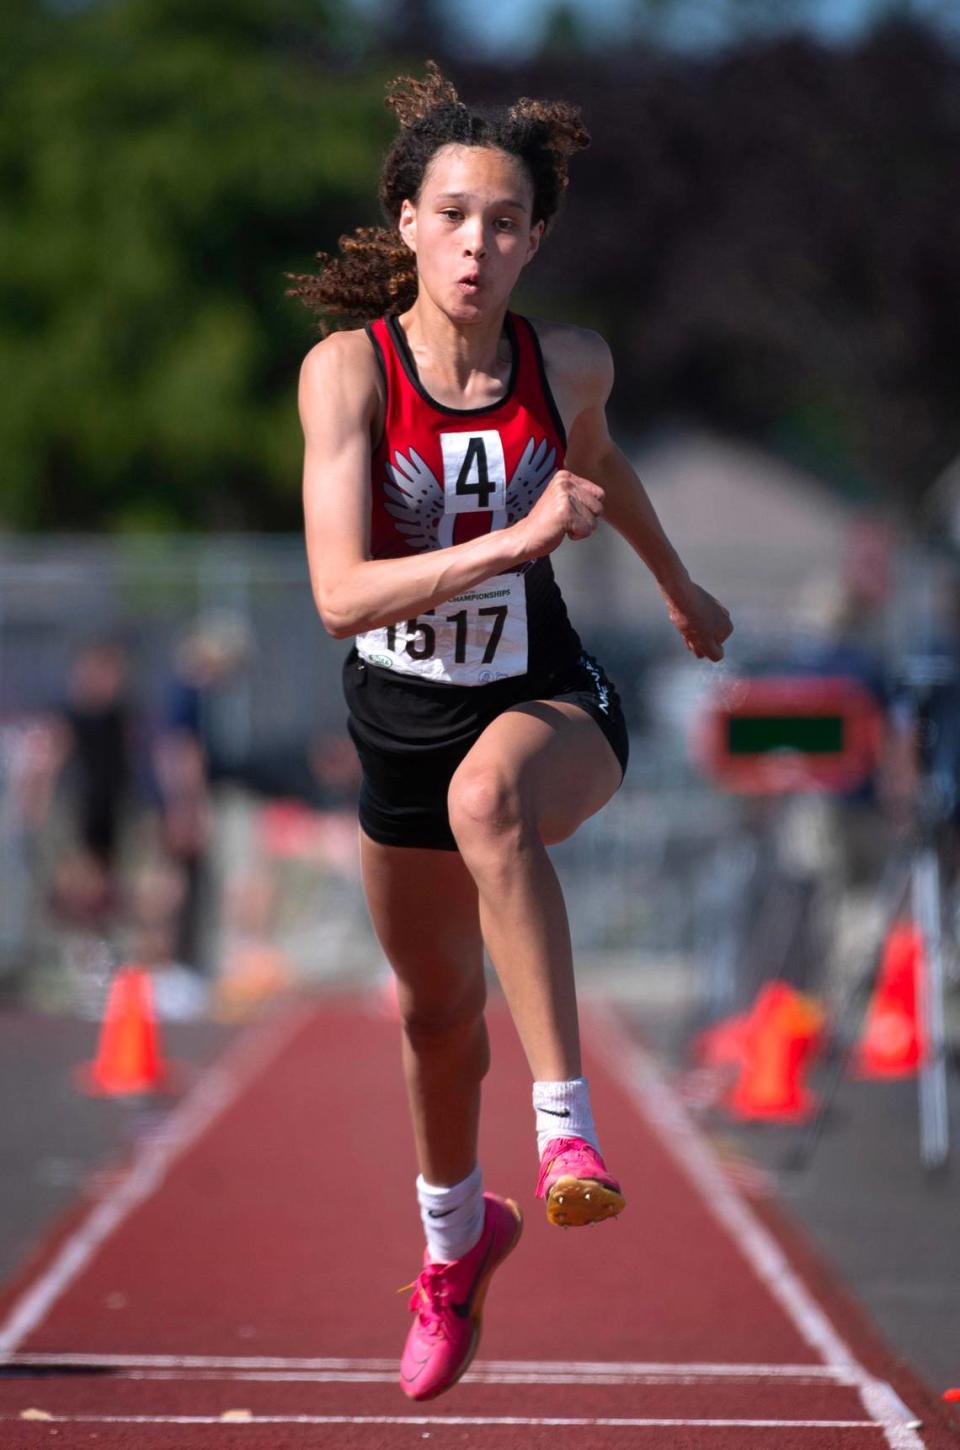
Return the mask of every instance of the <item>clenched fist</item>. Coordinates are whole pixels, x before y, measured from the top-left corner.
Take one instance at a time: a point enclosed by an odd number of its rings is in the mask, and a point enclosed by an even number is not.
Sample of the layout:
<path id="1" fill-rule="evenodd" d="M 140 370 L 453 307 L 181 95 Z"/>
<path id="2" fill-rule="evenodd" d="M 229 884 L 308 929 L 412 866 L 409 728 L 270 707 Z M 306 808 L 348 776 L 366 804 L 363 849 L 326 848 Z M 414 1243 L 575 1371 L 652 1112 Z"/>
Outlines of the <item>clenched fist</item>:
<path id="1" fill-rule="evenodd" d="M 565 538 L 582 539 L 593 533 L 602 512 L 604 492 L 599 486 L 564 469 L 559 469 L 528 515 L 514 526 L 524 537 L 524 553 L 530 558 L 542 557 L 554 551 Z"/>
<path id="2" fill-rule="evenodd" d="M 688 579 L 683 586 L 664 593 L 671 621 L 683 637 L 686 647 L 699 658 L 705 657 L 718 662 L 724 657 L 723 643 L 734 630 L 728 610 L 708 592 Z"/>

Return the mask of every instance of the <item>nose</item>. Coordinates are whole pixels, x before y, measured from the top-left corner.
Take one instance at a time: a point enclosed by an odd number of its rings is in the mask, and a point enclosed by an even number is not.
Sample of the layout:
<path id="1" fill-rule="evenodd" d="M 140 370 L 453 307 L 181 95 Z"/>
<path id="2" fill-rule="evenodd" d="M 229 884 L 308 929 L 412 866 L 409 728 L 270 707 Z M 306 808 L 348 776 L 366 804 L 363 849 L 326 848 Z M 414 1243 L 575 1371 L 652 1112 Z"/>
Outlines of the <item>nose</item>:
<path id="1" fill-rule="evenodd" d="M 464 246 L 465 255 L 469 256 L 478 261 L 487 255 L 487 249 L 484 238 L 482 222 L 478 221 L 468 234 Z"/>

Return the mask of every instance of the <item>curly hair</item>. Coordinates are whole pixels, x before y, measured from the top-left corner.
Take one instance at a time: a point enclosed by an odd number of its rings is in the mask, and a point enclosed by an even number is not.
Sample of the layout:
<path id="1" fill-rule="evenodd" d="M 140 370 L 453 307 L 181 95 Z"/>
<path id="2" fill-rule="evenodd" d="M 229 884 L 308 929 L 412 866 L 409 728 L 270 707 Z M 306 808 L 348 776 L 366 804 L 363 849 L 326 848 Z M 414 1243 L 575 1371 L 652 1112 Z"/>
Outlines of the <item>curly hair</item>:
<path id="1" fill-rule="evenodd" d="M 427 167 L 437 150 L 448 144 L 495 148 L 517 158 L 531 181 L 533 192 L 533 222 L 552 223 L 568 181 L 567 157 L 591 143 L 578 108 L 569 104 L 522 98 L 509 107 L 473 109 L 461 102 L 452 83 L 442 75 L 435 61 L 426 61 L 426 80 L 401 75 L 389 85 L 385 102 L 399 121 L 400 132 L 385 157 L 379 184 L 379 201 L 392 227 L 362 227 L 340 238 L 338 258 L 322 252 L 315 255 L 321 271 L 310 274 L 286 274 L 292 284 L 285 295 L 298 297 L 317 316 L 322 333 L 330 329 L 329 317 L 362 320 L 408 309 L 418 296 L 416 258 L 404 243 L 397 228 L 403 200 L 418 201 Z"/>

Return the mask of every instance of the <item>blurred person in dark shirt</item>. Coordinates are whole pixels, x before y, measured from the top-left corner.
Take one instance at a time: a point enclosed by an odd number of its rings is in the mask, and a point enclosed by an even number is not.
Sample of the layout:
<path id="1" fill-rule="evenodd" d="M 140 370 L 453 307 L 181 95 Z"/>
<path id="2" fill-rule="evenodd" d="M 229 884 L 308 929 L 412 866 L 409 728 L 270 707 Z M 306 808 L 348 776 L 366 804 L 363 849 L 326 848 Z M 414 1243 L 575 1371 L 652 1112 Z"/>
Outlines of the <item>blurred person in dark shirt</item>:
<path id="1" fill-rule="evenodd" d="M 105 637 L 82 645 L 77 651 L 69 669 L 65 698 L 52 710 L 57 749 L 55 754 L 67 807 L 72 844 L 56 864 L 53 895 L 56 911 L 69 919 L 104 925 L 115 911 L 118 897 L 116 871 L 121 829 L 129 806 L 133 772 L 134 738 L 134 708 L 130 695 L 128 653 L 122 641 Z"/>

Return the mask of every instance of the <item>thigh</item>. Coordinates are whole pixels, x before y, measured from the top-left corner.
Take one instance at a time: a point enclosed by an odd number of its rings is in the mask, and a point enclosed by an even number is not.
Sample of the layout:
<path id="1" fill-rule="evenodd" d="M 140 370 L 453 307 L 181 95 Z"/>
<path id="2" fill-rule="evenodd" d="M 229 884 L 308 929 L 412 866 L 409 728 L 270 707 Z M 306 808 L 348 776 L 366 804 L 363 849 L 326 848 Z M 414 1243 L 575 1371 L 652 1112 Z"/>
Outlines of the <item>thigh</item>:
<path id="1" fill-rule="evenodd" d="M 375 933 L 397 977 L 400 1006 L 405 1015 L 414 1010 L 420 1015 L 445 1015 L 459 1003 L 467 1005 L 483 997 L 484 963 L 476 886 L 458 852 L 378 844 L 361 830 L 361 858 L 365 891 Z"/>
<path id="2" fill-rule="evenodd" d="M 602 729 L 584 708 L 564 700 L 528 701 L 507 709 L 487 726 L 459 766 L 451 782 L 449 800 L 452 822 L 464 809 L 470 812 L 470 797 L 482 802 L 483 813 L 519 813 L 536 827 L 545 845 L 565 840 L 585 820 L 602 808 L 619 787 L 624 771 Z"/>

